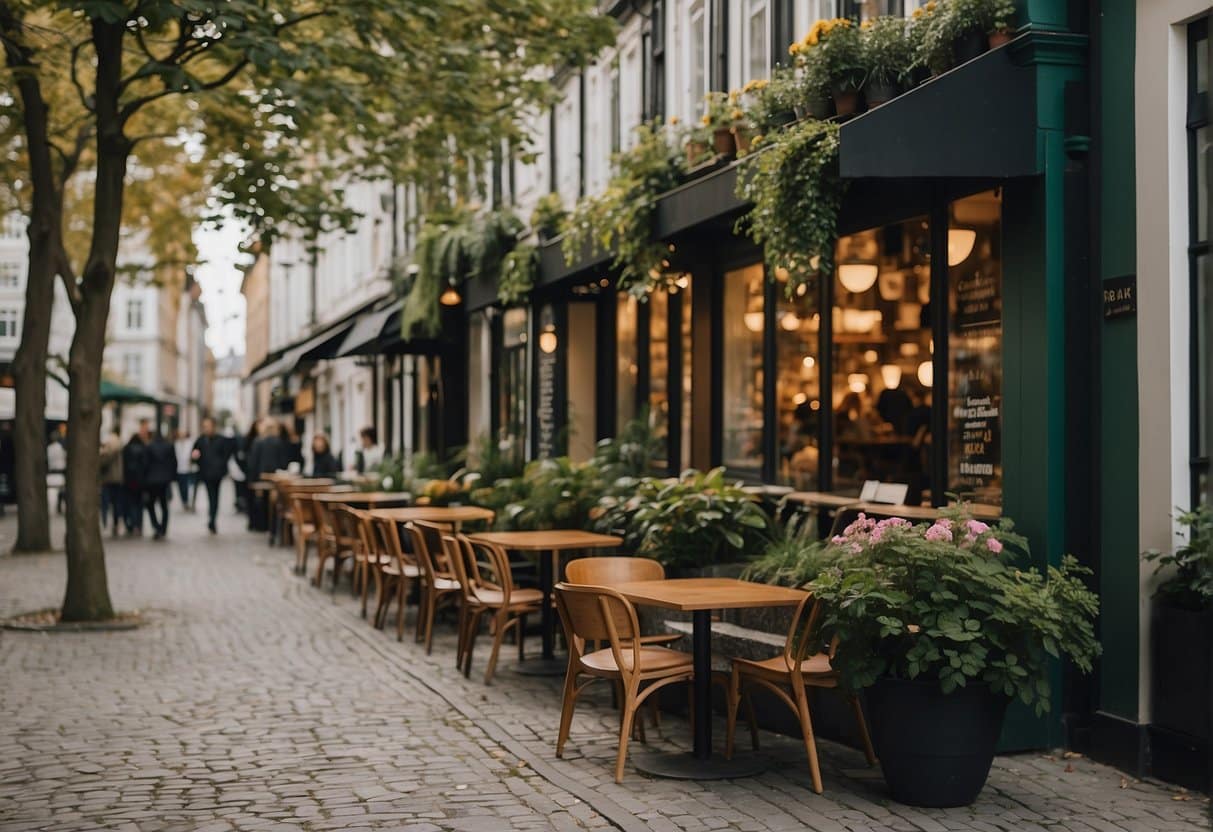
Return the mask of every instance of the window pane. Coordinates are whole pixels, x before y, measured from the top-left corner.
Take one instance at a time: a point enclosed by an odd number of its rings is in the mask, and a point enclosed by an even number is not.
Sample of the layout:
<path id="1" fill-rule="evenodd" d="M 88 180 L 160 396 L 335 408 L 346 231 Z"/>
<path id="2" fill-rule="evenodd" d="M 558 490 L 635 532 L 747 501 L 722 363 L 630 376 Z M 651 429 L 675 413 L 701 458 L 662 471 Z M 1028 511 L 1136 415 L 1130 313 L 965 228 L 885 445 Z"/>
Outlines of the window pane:
<path id="1" fill-rule="evenodd" d="M 979 503 L 1001 506 L 1002 500 L 1001 416 L 1002 346 L 1001 198 L 998 191 L 990 191 L 953 202 L 948 236 L 949 288 L 949 317 L 948 490 Z"/>
<path id="2" fill-rule="evenodd" d="M 724 284 L 723 313 L 724 325 L 722 395 L 722 463 L 733 473 L 759 475 L 762 467 L 763 387 L 762 343 L 764 326 L 763 297 L 764 268 L 760 263 L 726 273 Z"/>
<path id="3" fill-rule="evenodd" d="M 1196 213 L 1193 231 L 1193 243 L 1207 238 L 1208 233 L 1209 173 L 1208 165 L 1209 147 L 1209 128 L 1205 126 L 1195 130 L 1195 160 L 1196 170 L 1194 186 L 1194 192 Z"/>
<path id="4" fill-rule="evenodd" d="M 636 405 L 638 370 L 637 355 L 637 302 L 631 295 L 624 293 L 618 296 L 617 309 L 616 431 L 620 430 L 636 416 Z"/>
<path id="5" fill-rule="evenodd" d="M 490 326 L 483 312 L 478 312 L 469 317 L 469 385 L 468 389 L 469 409 L 469 440 L 474 443 L 479 443 L 482 439 L 489 438 L 491 405 L 489 401 L 490 395 L 491 352 Z"/>
<path id="6" fill-rule="evenodd" d="M 927 303 L 929 299 L 929 228 L 926 218 L 918 218 L 839 239 L 833 318 L 835 352 L 831 395 L 834 423 L 834 490 L 844 494 L 857 494 L 866 480 L 907 484 L 906 503 L 917 504 L 928 486 L 931 343 Z"/>
<path id="7" fill-rule="evenodd" d="M 498 423 L 502 442 L 509 447 L 525 447 L 528 431 L 528 409 L 527 405 L 528 375 L 527 348 L 529 321 L 529 311 L 525 308 L 506 309 L 503 317 L 502 334 L 503 338 L 499 387 L 500 398 L 498 416 Z M 418 389 L 423 391 L 422 381 L 419 370 Z"/>
<path id="8" fill-rule="evenodd" d="M 821 410 L 819 372 L 818 335 L 820 320 L 815 293 L 802 284 L 797 295 L 790 299 L 786 296 L 785 283 L 781 281 L 778 287 L 776 316 L 777 326 L 776 402 L 780 456 L 776 482 L 794 487 L 800 490 L 814 490 L 818 487 L 819 449 L 818 440 Z"/>
<path id="9" fill-rule="evenodd" d="M 702 106 L 702 100 L 707 91 L 706 70 L 706 16 L 702 2 L 691 5 L 688 35 L 689 42 L 687 52 L 690 64 L 688 74 L 688 113 L 698 115 Z"/>
<path id="10" fill-rule="evenodd" d="M 653 291 L 649 297 L 650 370 L 649 381 L 649 417 L 654 429 L 654 437 L 663 440 L 653 460 L 653 466 L 662 471 L 666 470 L 668 463 L 667 445 L 670 407 L 668 383 L 669 369 L 669 333 L 668 322 L 669 298 L 665 291 Z"/>
<path id="11" fill-rule="evenodd" d="M 1209 338 L 1213 319 L 1213 278 L 1210 274 L 1212 264 L 1208 255 L 1202 255 L 1196 259 L 1195 291 L 1196 323 L 1193 335 L 1195 342 L 1195 369 L 1196 388 L 1192 394 L 1196 396 L 1198 419 L 1195 434 L 1196 446 L 1193 450 L 1193 457 L 1208 458 L 1213 450 L 1210 422 L 1213 417 L 1213 339 Z"/>
<path id="12" fill-rule="evenodd" d="M 684 275 L 678 284 L 681 301 L 680 335 L 681 339 L 681 366 L 682 370 L 681 387 L 682 393 L 680 466 L 683 470 L 691 466 L 692 428 L 692 371 L 693 367 L 692 340 L 692 276 Z"/>
<path id="13" fill-rule="evenodd" d="M 767 77 L 770 60 L 768 46 L 769 28 L 766 0 L 751 0 L 748 22 L 747 63 L 747 80 Z"/>

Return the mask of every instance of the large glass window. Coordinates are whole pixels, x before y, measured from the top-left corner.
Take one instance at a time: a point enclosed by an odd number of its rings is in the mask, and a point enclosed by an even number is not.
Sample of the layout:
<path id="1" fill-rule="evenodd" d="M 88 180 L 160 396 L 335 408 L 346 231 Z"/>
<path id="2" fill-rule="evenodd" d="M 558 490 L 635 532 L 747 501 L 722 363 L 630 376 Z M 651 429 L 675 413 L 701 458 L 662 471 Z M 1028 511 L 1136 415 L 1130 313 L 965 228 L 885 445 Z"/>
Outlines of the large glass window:
<path id="1" fill-rule="evenodd" d="M 692 279 L 690 275 L 683 275 L 676 283 L 681 305 L 680 329 L 681 345 L 681 380 L 680 385 L 682 390 L 680 467 L 684 469 L 691 467 L 692 447 L 692 370 L 693 366 Z"/>
<path id="2" fill-rule="evenodd" d="M 787 296 L 785 280 L 780 280 L 777 289 L 776 328 L 777 355 L 776 378 L 776 410 L 780 454 L 776 477 L 778 483 L 792 486 L 800 490 L 814 490 L 818 487 L 819 437 L 821 410 L 819 374 L 818 335 L 820 324 L 816 295 L 803 283 L 791 298 Z"/>
<path id="3" fill-rule="evenodd" d="M 708 37 L 709 33 L 705 0 L 692 0 L 687 5 L 686 23 L 687 27 L 687 40 L 684 52 L 687 61 L 686 72 L 686 108 L 684 112 L 688 118 L 698 116 L 708 89 L 707 57 L 709 52 L 708 45 Z"/>
<path id="4" fill-rule="evenodd" d="M 1001 419 L 1002 361 L 1001 197 L 997 190 L 964 198 L 951 205 L 947 252 L 949 272 L 948 415 L 948 490 L 980 504 L 1002 505 Z"/>
<path id="5" fill-rule="evenodd" d="M 907 484 L 906 502 L 917 504 L 930 484 L 931 343 L 928 304 L 930 296 L 929 225 L 922 217 L 844 237 L 839 240 L 832 319 L 834 352 L 830 402 L 833 414 L 833 465 L 834 491 L 857 496 L 866 480 Z"/>
<path id="6" fill-rule="evenodd" d="M 771 61 L 770 47 L 771 29 L 769 14 L 769 0 L 743 0 L 743 69 L 746 81 L 768 77 Z"/>
<path id="7" fill-rule="evenodd" d="M 474 444 L 488 438 L 491 431 L 490 377 L 491 371 L 491 327 L 484 312 L 475 312 L 469 318 L 468 350 L 469 368 L 468 401 L 469 405 L 469 440 Z"/>
<path id="8" fill-rule="evenodd" d="M 528 429 L 528 373 L 527 348 L 529 321 L 528 308 L 508 308 L 503 315 L 501 361 L 499 380 L 498 422 L 500 435 L 499 439 L 504 448 L 525 448 Z"/>
<path id="9" fill-rule="evenodd" d="M 732 473 L 759 476 L 762 470 L 763 404 L 764 269 L 761 263 L 726 273 L 724 282 L 723 315 L 722 462 Z"/>
<path id="10" fill-rule="evenodd" d="M 616 392 L 616 430 L 620 431 L 630 421 L 636 417 L 637 395 L 639 371 L 638 359 L 637 322 L 638 309 L 636 299 L 628 293 L 623 293 L 618 296 L 616 325 L 617 347 Z"/>
<path id="11" fill-rule="evenodd" d="M 1191 328 L 1192 347 L 1191 352 L 1191 485 L 1193 506 L 1202 501 L 1213 502 L 1213 476 L 1211 472 L 1213 404 L 1213 342 L 1209 337 L 1213 318 L 1213 278 L 1210 260 L 1209 176 L 1210 172 L 1209 99 L 1210 44 L 1207 17 L 1189 26 L 1189 56 L 1187 123 L 1189 152 L 1190 216 L 1189 253 Z"/>
<path id="12" fill-rule="evenodd" d="M 654 436 L 662 440 L 660 449 L 653 461 L 654 467 L 663 471 L 668 467 L 668 444 L 670 409 L 669 373 L 670 366 L 669 297 L 664 290 L 651 292 L 648 299 L 649 311 L 649 417 L 654 430 Z"/>

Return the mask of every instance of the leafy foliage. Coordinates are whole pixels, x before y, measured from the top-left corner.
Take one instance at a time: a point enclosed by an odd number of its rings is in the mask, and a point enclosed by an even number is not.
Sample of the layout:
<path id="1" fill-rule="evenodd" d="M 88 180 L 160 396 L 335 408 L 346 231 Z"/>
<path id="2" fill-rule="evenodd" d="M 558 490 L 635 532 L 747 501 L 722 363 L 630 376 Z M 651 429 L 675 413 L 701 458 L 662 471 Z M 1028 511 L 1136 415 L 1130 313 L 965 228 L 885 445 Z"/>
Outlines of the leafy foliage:
<path id="1" fill-rule="evenodd" d="M 521 476 L 497 481 L 492 486 L 479 488 L 472 492 L 472 501 L 496 510 L 498 529 L 525 530 L 563 528 L 584 528 L 588 527 L 590 511 L 605 490 L 600 471 L 593 464 L 573 462 L 566 457 L 531 461 L 527 464 Z"/>
<path id="2" fill-rule="evenodd" d="M 845 687 L 858 690 L 882 676 L 937 679 L 944 693 L 972 683 L 988 685 L 994 692 L 1019 699 L 1040 713 L 1050 706 L 1049 661 L 1065 656 L 1086 673 L 1101 650 L 1093 629 L 1099 601 L 1080 579 L 1090 572 L 1069 556 L 1046 573 L 1016 567 L 1016 560 L 1027 555 L 1027 541 L 1013 533 L 1008 520 L 993 529 L 959 511 L 930 525 L 913 526 L 901 518 L 876 521 L 862 516 L 830 543 L 839 560 L 824 569 L 808 587 L 825 606 L 821 629 L 840 640 L 833 663 Z"/>
<path id="3" fill-rule="evenodd" d="M 661 125 L 655 122 L 637 127 L 635 145 L 613 157 L 614 174 L 602 194 L 582 199 L 568 219 L 562 247 L 566 262 L 572 263 L 582 256 L 587 245 L 593 253 L 613 252 L 612 264 L 619 272 L 618 287 L 642 298 L 653 288 L 666 280 L 668 246 L 653 239 L 653 218 L 656 197 L 677 185 L 683 166 L 682 157 Z"/>
<path id="4" fill-rule="evenodd" d="M 702 566 L 736 560 L 758 553 L 770 536 L 772 522 L 753 497 L 745 492 L 739 484 L 726 481 L 724 468 L 717 468 L 704 473 L 688 469 L 675 481 L 650 478 L 620 480 L 615 484 L 614 493 L 603 497 L 594 513 L 594 525 L 599 531 L 624 534 L 625 546 L 637 554 L 650 556 L 672 567 Z"/>
<path id="5" fill-rule="evenodd" d="M 815 579 L 823 570 L 837 562 L 841 556 L 839 550 L 818 537 L 814 515 L 810 513 L 799 513 L 777 527 L 771 541 L 761 555 L 748 565 L 743 575 L 743 579 L 794 587 L 800 587 Z"/>
<path id="6" fill-rule="evenodd" d="M 839 132 L 836 123 L 808 120 L 795 125 L 783 133 L 778 141 L 767 144 L 738 174 L 737 196 L 753 204 L 751 212 L 738 221 L 738 227 L 764 248 L 765 261 L 771 270 L 786 269 L 788 273 L 787 290 L 790 296 L 799 285 L 808 283 L 820 275 L 833 274 L 834 254 L 837 237 L 837 217 L 846 188 L 838 173 Z"/>
<path id="7" fill-rule="evenodd" d="M 538 199 L 530 217 L 531 228 L 539 233 L 554 236 L 562 226 L 568 214 L 563 205 L 560 195 L 555 192 L 549 192 Z"/>
<path id="8" fill-rule="evenodd" d="M 797 65 L 811 72 L 817 82 L 837 90 L 858 90 L 864 81 L 865 71 L 860 31 L 853 21 L 846 17 L 818 20 L 802 40 L 792 45 L 790 52 L 796 60 Z"/>
<path id="9" fill-rule="evenodd" d="M 1156 571 L 1165 575 L 1154 597 L 1171 605 L 1197 611 L 1213 608 L 1213 513 L 1208 504 L 1202 504 L 1195 509 L 1180 513 L 1176 519 L 1184 529 L 1179 535 L 1183 543 L 1172 552 L 1165 553 L 1151 549 L 1144 556 L 1146 560 L 1157 564 Z"/>
<path id="10" fill-rule="evenodd" d="M 663 453 L 665 446 L 665 439 L 658 434 L 646 406 L 635 418 L 626 423 L 616 436 L 601 440 L 595 448 L 594 462 L 601 470 L 605 481 L 614 482 L 623 478 L 639 478 L 648 473 L 653 460 Z"/>
<path id="11" fill-rule="evenodd" d="M 861 30 L 862 60 L 866 74 L 866 83 L 897 87 L 905 83 L 913 61 L 913 54 L 908 37 L 908 24 L 904 18 L 892 16 L 882 16 L 864 23 Z"/>
<path id="12" fill-rule="evenodd" d="M 535 284 L 535 280 L 538 273 L 538 250 L 532 244 L 521 244 L 507 254 L 502 260 L 500 277 L 497 282 L 498 292 L 498 300 L 506 306 L 524 300 Z"/>

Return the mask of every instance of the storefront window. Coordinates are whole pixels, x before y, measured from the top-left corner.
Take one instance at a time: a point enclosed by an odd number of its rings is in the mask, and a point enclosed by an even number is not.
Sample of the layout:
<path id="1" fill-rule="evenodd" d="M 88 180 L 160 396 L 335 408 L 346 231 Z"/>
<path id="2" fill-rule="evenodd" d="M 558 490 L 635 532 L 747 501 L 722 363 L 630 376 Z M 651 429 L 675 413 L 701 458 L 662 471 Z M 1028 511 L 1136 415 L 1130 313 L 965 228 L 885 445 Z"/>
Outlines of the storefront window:
<path id="1" fill-rule="evenodd" d="M 638 377 L 637 300 L 628 293 L 618 295 L 616 328 L 617 340 L 616 400 L 616 432 L 622 430 L 624 426 L 636 416 Z"/>
<path id="2" fill-rule="evenodd" d="M 1189 257 L 1192 349 L 1191 354 L 1191 459 L 1192 505 L 1202 501 L 1213 503 L 1212 431 L 1213 409 L 1213 344 L 1209 334 L 1213 319 L 1213 278 L 1210 259 L 1210 186 L 1209 87 L 1209 49 L 1208 18 L 1202 18 L 1189 25 L 1188 74 L 1189 90 L 1187 112 L 1189 179 Z"/>
<path id="3" fill-rule="evenodd" d="M 818 335 L 820 320 L 815 293 L 804 283 L 793 297 L 787 298 L 786 282 L 780 281 L 777 288 L 776 329 L 777 354 L 776 403 L 780 455 L 776 478 L 778 483 L 792 486 L 800 490 L 814 490 L 818 487 L 819 437 L 821 409 L 819 374 Z"/>
<path id="4" fill-rule="evenodd" d="M 839 239 L 832 320 L 834 353 L 830 403 L 833 414 L 834 490 L 843 494 L 858 495 L 865 481 L 906 484 L 905 503 L 918 504 L 927 488 L 930 468 L 931 342 L 928 302 L 930 297 L 929 228 L 926 218 L 921 217 L 897 224 L 861 232 Z"/>
<path id="5" fill-rule="evenodd" d="M 528 414 L 527 396 L 528 386 L 528 372 L 527 349 L 529 321 L 529 312 L 527 308 L 518 307 L 505 310 L 503 315 L 501 364 L 499 382 L 500 397 L 498 417 L 499 437 L 504 449 L 524 448 L 527 438 Z"/>
<path id="6" fill-rule="evenodd" d="M 692 340 L 692 279 L 690 275 L 684 275 L 678 279 L 677 284 L 681 307 L 680 327 L 681 347 L 681 387 L 682 393 L 680 466 L 683 470 L 691 466 L 692 428 L 692 369 L 693 365 Z"/>
<path id="7" fill-rule="evenodd" d="M 764 269 L 761 263 L 726 273 L 724 282 L 723 317 L 722 462 L 732 473 L 759 476 L 762 468 L 763 402 L 763 348 L 764 314 L 763 307 Z"/>
<path id="8" fill-rule="evenodd" d="M 491 328 L 487 318 L 483 312 L 475 312 L 469 318 L 468 350 L 469 372 L 468 398 L 469 404 L 469 438 L 474 444 L 489 437 L 491 429 L 490 424 L 491 414 L 490 389 L 491 357 Z"/>
<path id="9" fill-rule="evenodd" d="M 948 421 L 948 491 L 978 503 L 1000 506 L 1002 502 L 1001 420 L 1002 333 L 1001 197 L 997 190 L 964 198 L 951 205 L 947 252 L 949 270 Z"/>
<path id="10" fill-rule="evenodd" d="M 663 472 L 668 466 L 668 452 L 667 448 L 670 408 L 669 386 L 670 346 L 668 321 L 669 309 L 669 298 L 666 292 L 658 290 L 651 293 L 648 298 L 649 318 L 649 416 L 653 429 L 654 437 L 662 440 L 660 448 L 653 460 L 653 467 Z"/>

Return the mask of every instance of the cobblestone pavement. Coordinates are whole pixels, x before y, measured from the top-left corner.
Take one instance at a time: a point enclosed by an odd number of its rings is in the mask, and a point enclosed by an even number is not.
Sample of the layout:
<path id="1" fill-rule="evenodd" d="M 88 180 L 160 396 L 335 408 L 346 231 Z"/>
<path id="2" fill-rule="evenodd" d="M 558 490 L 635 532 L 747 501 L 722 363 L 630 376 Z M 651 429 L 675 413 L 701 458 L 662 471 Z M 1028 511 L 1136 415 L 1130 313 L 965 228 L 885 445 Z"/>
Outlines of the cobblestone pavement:
<path id="1" fill-rule="evenodd" d="M 244 531 L 239 517 L 223 517 L 218 538 L 206 535 L 202 516 L 176 513 L 166 543 L 143 540 L 110 543 L 108 559 L 112 594 L 119 608 L 148 610 L 151 623 L 134 632 L 79 634 L 0 633 L 0 830 L 149 830 L 306 829 L 501 830 L 622 828 L 628 830 L 955 830 L 1070 830 L 1088 832 L 1208 829 L 1208 801 L 1153 782 L 1138 782 L 1086 759 L 1036 753 L 999 757 L 978 804 L 960 810 L 917 810 L 888 801 L 880 778 L 856 751 L 827 741 L 821 742 L 825 795 L 812 794 L 801 744 L 770 734 L 763 741 L 775 764 L 760 778 L 706 783 L 650 779 L 629 766 L 623 785 L 612 782 L 616 716 L 601 693 L 580 706 L 564 761 L 553 758 L 561 680 L 518 676 L 505 650 L 493 686 L 481 684 L 485 649 L 480 649 L 470 681 L 454 671 L 451 627 L 441 624 L 432 653 L 367 626 L 348 592 L 321 592 L 288 572 L 294 555 Z M 0 616 L 58 604 L 63 586 L 62 556 L 0 557 Z M 665 716 L 660 737 L 650 729 L 649 746 L 674 749 L 690 737 L 685 721 Z M 11 515 L 0 522 L 0 552 L 9 550 L 15 525 Z"/>

